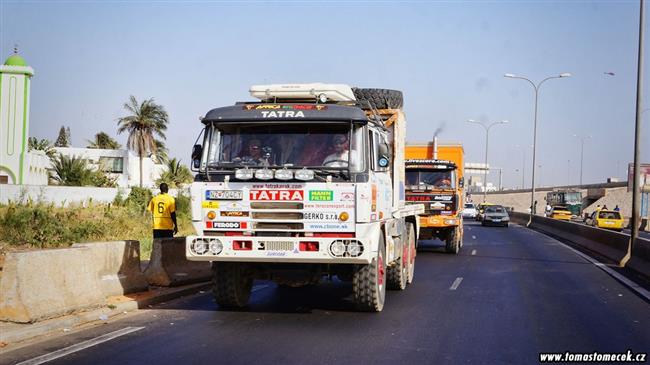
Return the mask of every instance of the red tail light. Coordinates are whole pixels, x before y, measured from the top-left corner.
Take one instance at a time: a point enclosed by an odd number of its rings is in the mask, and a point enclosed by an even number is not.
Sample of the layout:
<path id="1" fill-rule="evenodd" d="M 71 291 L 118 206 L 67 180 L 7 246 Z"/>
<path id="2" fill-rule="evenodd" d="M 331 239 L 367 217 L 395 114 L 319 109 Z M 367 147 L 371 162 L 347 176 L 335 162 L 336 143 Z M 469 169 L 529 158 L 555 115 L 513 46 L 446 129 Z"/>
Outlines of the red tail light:
<path id="1" fill-rule="evenodd" d="M 319 251 L 319 242 L 305 241 L 300 241 L 299 244 L 299 250 L 302 251 Z"/>
<path id="2" fill-rule="evenodd" d="M 233 250 L 252 250 L 252 241 L 244 240 L 234 240 L 233 243 Z"/>

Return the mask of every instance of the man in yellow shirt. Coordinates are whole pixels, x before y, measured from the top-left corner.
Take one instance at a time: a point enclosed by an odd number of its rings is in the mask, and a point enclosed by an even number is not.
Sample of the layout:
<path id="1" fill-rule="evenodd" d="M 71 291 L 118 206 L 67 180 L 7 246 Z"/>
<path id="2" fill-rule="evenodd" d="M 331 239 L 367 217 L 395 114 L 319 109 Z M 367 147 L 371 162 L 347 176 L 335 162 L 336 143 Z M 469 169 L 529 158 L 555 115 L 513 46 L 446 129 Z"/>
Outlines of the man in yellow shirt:
<path id="1" fill-rule="evenodd" d="M 161 193 L 151 199 L 148 206 L 148 210 L 153 214 L 153 238 L 170 238 L 178 232 L 175 210 L 175 200 L 172 196 L 168 195 L 168 185 L 165 183 L 160 183 L 160 189 Z"/>

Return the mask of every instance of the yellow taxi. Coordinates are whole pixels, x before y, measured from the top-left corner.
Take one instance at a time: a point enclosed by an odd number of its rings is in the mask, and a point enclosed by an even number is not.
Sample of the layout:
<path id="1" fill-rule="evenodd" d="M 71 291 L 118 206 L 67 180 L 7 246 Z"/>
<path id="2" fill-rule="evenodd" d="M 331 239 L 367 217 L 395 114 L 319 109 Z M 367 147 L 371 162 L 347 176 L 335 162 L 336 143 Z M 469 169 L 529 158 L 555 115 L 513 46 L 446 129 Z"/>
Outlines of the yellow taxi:
<path id="1" fill-rule="evenodd" d="M 566 206 L 555 206 L 553 207 L 552 207 L 550 212 L 548 216 L 554 219 L 563 220 L 567 220 L 567 221 L 571 220 L 572 214 Z"/>
<path id="2" fill-rule="evenodd" d="M 589 219 L 588 218 L 587 223 L 593 226 L 601 228 L 622 231 L 624 227 L 624 220 L 619 211 L 602 210 L 598 210 L 593 212 Z"/>

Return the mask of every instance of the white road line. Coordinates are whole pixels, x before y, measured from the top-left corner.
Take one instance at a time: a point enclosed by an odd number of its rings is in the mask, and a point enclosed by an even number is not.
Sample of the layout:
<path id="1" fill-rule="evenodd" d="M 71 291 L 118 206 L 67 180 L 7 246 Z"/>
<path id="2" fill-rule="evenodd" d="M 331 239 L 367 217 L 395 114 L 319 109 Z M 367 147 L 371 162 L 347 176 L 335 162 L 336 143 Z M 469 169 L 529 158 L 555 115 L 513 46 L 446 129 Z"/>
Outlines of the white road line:
<path id="1" fill-rule="evenodd" d="M 264 289 L 268 287 L 268 285 L 258 285 L 260 286 L 255 286 L 252 290 L 251 292 L 254 292 Z"/>
<path id="2" fill-rule="evenodd" d="M 457 277 L 454 281 L 449 289 L 450 290 L 456 290 L 459 286 L 461 283 L 463 279 L 462 277 Z"/>
<path id="3" fill-rule="evenodd" d="M 471 255 L 476 255 L 476 251 L 477 253 L 476 249 L 475 249 L 471 251 Z"/>
<path id="4" fill-rule="evenodd" d="M 472 235 L 472 239 L 476 239 L 476 236 L 474 235 Z"/>
<path id="5" fill-rule="evenodd" d="M 120 330 L 114 331 L 95 338 L 46 354 L 35 358 L 18 363 L 17 365 L 36 365 L 45 363 L 85 349 L 133 332 L 138 331 L 146 327 L 127 327 Z"/>
<path id="6" fill-rule="evenodd" d="M 603 263 L 599 262 L 591 257 L 571 247 L 560 241 L 555 240 L 568 249 L 572 251 L 583 258 L 602 270 L 642 296 L 646 299 L 650 301 L 650 291 L 644 288 L 620 274 Z"/>

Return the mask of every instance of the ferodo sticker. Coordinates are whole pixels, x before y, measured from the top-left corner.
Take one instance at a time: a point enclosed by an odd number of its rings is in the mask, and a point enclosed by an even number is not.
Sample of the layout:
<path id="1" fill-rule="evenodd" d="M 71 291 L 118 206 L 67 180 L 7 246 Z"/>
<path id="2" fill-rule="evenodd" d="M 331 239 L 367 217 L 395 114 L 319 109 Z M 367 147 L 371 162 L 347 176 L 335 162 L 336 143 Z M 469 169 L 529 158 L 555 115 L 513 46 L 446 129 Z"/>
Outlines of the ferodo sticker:
<path id="1" fill-rule="evenodd" d="M 249 212 L 245 211 L 221 211 L 220 214 L 223 217 L 247 217 L 249 216 Z"/>
<path id="2" fill-rule="evenodd" d="M 304 192 L 301 190 L 251 190 L 249 194 L 249 199 L 252 201 L 267 201 L 271 200 L 282 201 L 304 201 Z"/>
<path id="3" fill-rule="evenodd" d="M 212 226 L 213 228 L 232 229 L 246 228 L 246 223 L 244 222 L 212 222 Z"/>
<path id="4" fill-rule="evenodd" d="M 218 209 L 219 207 L 219 202 L 213 201 L 203 201 L 202 204 L 202 208 L 213 209 Z"/>
<path id="5" fill-rule="evenodd" d="M 313 191 L 309 191 L 309 200 L 312 201 L 332 201 L 333 199 L 333 191 L 329 190 L 311 190 Z"/>

